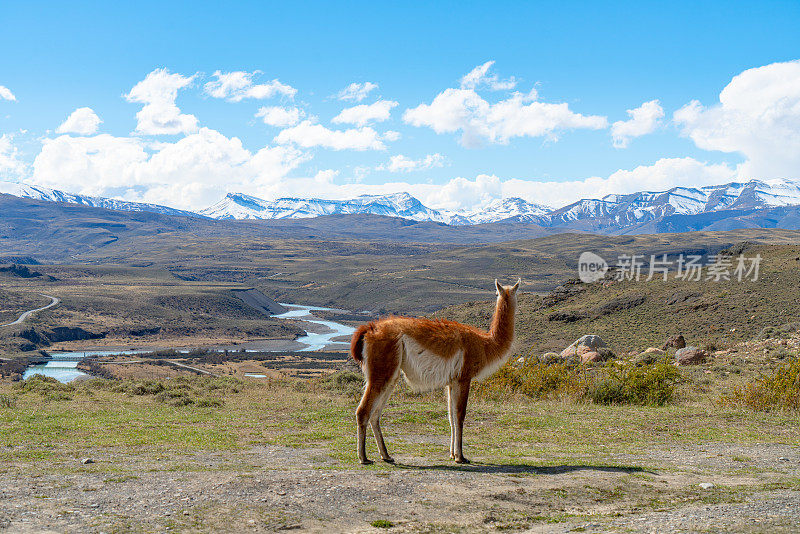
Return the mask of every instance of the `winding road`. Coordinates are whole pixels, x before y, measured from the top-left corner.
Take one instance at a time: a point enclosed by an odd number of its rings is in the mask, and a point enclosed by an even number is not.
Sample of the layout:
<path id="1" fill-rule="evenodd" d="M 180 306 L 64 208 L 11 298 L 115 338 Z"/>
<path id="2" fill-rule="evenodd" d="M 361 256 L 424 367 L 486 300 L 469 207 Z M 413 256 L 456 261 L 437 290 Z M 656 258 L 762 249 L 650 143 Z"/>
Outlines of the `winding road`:
<path id="1" fill-rule="evenodd" d="M 50 304 L 39 308 L 30 310 L 23 312 L 17 320 L 13 322 L 1 325 L 0 327 L 6 326 L 10 326 L 20 324 L 25 321 L 28 317 L 34 313 L 56 306 L 60 303 L 60 299 L 49 295 L 42 294 L 40 295 L 51 299 Z"/>

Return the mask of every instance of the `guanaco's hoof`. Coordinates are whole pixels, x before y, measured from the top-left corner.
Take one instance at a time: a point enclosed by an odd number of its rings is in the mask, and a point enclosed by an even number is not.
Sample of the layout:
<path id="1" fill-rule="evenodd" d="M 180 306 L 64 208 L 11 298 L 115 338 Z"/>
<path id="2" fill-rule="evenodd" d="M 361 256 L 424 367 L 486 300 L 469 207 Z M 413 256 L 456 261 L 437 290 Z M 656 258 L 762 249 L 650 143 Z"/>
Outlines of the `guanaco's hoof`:
<path id="1" fill-rule="evenodd" d="M 374 462 L 371 460 L 367 459 L 363 459 L 359 462 L 363 465 L 372 465 Z"/>
<path id="2" fill-rule="evenodd" d="M 383 458 L 382 460 L 387 463 L 394 464 L 395 462 L 395 460 L 391 457 L 386 457 L 388 458 Z"/>
<path id="3" fill-rule="evenodd" d="M 471 462 L 467 459 L 463 457 L 461 458 L 456 458 L 455 461 L 456 463 L 463 464 L 470 464 Z"/>

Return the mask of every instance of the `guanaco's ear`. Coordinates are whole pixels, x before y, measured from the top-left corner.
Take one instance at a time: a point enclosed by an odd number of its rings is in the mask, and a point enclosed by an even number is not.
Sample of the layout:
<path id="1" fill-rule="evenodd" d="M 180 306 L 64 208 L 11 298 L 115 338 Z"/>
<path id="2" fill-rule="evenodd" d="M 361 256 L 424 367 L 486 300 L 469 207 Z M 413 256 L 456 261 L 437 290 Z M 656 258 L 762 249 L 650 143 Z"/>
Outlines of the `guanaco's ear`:
<path id="1" fill-rule="evenodd" d="M 518 278 L 518 279 L 517 283 L 512 286 L 511 290 L 510 290 L 512 294 L 516 292 L 517 291 L 519 287 L 521 282 L 521 278 Z"/>
<path id="2" fill-rule="evenodd" d="M 502 294 L 502 287 L 499 283 L 497 279 L 495 279 L 495 283 L 498 295 L 501 294 Z"/>

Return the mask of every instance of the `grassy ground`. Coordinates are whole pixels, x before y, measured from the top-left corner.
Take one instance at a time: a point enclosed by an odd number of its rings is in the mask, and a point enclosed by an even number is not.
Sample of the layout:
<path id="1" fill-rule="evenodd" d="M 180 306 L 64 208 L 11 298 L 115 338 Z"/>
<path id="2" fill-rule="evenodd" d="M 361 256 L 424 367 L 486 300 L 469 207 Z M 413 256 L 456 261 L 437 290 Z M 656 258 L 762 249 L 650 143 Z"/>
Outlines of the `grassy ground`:
<path id="1" fill-rule="evenodd" d="M 465 438 L 467 456 L 476 463 L 459 468 L 447 458 L 448 422 L 441 392 L 417 395 L 400 386 L 386 409 L 382 427 L 397 464 L 356 465 L 353 415 L 359 396 L 359 383 L 353 380 L 235 379 L 180 378 L 163 382 L 91 381 L 69 385 L 0 382 L 0 481 L 7 489 L 0 496 L 10 505 L 0 515 L 0 523 L 14 530 L 24 527 L 116 532 L 254 530 L 377 531 L 380 527 L 413 532 L 485 531 L 557 528 L 564 531 L 637 529 L 635 521 L 646 514 L 678 514 L 695 506 L 735 506 L 778 493 L 793 499 L 800 487 L 800 421 L 796 412 L 745 410 L 703 390 L 703 372 L 686 372 L 676 403 L 665 406 L 608 406 L 564 400 L 534 400 L 521 396 L 477 395 L 470 403 Z M 694 517 L 695 525 L 714 524 L 712 519 Z M 374 444 L 368 441 L 368 454 L 378 456 Z M 781 531 L 773 516 L 770 531 Z M 699 483 L 712 483 L 713 489 L 700 489 Z M 89 456 L 95 463 L 79 462 Z"/>
<path id="2" fill-rule="evenodd" d="M 81 450 L 99 447 L 129 447 L 131 451 L 143 447 L 152 451 L 237 449 L 259 444 L 317 448 L 348 466 L 354 461 L 353 418 L 358 396 L 334 392 L 304 381 L 262 379 L 237 383 L 231 388 L 207 391 L 197 386 L 202 395 L 223 400 L 221 405 L 175 407 L 152 395 L 113 391 L 91 384 L 79 385 L 62 396 L 20 392 L 4 382 L 0 390 L 15 401 L 14 407 L 2 409 L 0 441 L 5 448 L 1 457 L 9 461 L 31 458 L 62 458 L 69 448 L 78 456 Z M 673 445 L 710 441 L 746 444 L 764 442 L 799 445 L 797 414 L 751 412 L 711 405 L 684 404 L 662 407 L 612 406 L 563 402 L 533 402 L 520 397 L 504 403 L 479 398 L 471 403 L 467 442 L 473 457 L 510 464 L 525 458 L 545 456 L 548 463 L 599 452 L 632 453 L 669 442 Z M 441 394 L 416 395 L 400 389 L 388 406 L 384 425 L 397 455 L 429 456 L 439 462 L 447 458 L 447 451 L 420 439 L 422 435 L 448 436 L 449 428 Z"/>

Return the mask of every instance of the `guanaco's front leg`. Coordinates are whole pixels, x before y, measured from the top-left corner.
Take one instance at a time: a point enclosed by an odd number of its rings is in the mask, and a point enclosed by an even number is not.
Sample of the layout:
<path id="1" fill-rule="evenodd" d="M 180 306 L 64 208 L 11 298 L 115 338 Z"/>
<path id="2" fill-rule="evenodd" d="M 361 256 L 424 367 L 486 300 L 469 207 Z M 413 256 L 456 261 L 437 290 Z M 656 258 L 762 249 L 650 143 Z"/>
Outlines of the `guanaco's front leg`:
<path id="1" fill-rule="evenodd" d="M 471 463 L 463 456 L 462 436 L 463 438 L 463 424 L 465 418 L 471 379 L 467 379 L 451 384 L 450 388 L 452 397 L 455 405 L 454 410 L 454 441 L 453 445 L 454 449 L 454 458 L 457 463 Z"/>

